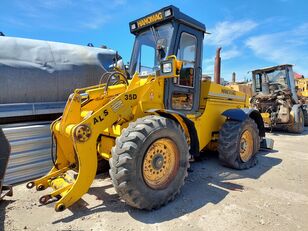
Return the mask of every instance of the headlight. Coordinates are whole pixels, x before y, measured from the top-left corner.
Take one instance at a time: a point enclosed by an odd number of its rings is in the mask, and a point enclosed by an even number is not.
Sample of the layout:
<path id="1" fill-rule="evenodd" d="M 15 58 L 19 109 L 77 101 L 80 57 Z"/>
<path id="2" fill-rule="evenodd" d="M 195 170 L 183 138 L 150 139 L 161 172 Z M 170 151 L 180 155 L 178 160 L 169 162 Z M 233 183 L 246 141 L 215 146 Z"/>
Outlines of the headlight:
<path id="1" fill-rule="evenodd" d="M 131 30 L 135 30 L 136 28 L 136 23 L 132 23 L 134 24 L 131 24 Z"/>
<path id="2" fill-rule="evenodd" d="M 166 74 L 167 73 L 171 73 L 172 71 L 172 62 L 166 62 L 162 64 L 162 73 Z"/>
<path id="3" fill-rule="evenodd" d="M 172 14 L 172 13 L 171 9 L 168 9 L 164 11 L 165 18 L 166 17 L 173 15 Z"/>

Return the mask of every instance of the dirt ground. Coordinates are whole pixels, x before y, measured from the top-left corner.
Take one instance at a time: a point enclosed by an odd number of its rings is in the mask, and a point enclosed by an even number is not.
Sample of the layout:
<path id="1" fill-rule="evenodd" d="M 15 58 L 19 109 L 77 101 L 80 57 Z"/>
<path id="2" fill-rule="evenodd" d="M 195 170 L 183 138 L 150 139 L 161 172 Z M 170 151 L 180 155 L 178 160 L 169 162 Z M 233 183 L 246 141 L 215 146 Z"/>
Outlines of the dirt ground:
<path id="1" fill-rule="evenodd" d="M 38 202 L 39 197 L 45 193 L 26 189 L 25 183 L 14 187 L 14 194 L 12 198 L 6 197 L 5 201 L 0 202 L 0 230 L 177 230 L 229 230 L 233 229 L 242 230 L 308 230 L 308 127 L 302 135 L 292 135 L 285 133 L 272 133 L 267 136 L 275 139 L 275 151 L 263 151 L 258 154 L 258 165 L 248 170 L 238 171 L 220 166 L 216 155 L 212 154 L 206 155 L 203 161 L 193 163 L 191 172 L 179 196 L 165 207 L 155 211 L 141 211 L 130 207 L 120 200 L 114 190 L 110 179 L 107 174 L 99 175 L 87 194 L 75 205 L 61 213 L 54 212 L 53 203 L 46 206 L 40 206 Z"/>

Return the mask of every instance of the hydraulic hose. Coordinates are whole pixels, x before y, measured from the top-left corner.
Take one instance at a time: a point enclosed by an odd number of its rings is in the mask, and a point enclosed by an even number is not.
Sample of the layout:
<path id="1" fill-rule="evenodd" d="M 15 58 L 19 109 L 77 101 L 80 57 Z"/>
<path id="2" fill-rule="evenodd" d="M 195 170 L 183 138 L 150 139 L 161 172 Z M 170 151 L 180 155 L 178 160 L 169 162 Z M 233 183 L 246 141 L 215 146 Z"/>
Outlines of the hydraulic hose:
<path id="1" fill-rule="evenodd" d="M 53 151 L 54 144 L 54 140 L 55 138 L 56 143 L 55 141 L 56 145 L 55 144 L 56 152 L 57 154 L 57 142 L 55 136 L 54 138 L 54 133 L 52 131 L 51 138 L 51 159 L 55 168 L 59 170 L 57 165 L 56 164 L 57 157 L 55 157 Z"/>

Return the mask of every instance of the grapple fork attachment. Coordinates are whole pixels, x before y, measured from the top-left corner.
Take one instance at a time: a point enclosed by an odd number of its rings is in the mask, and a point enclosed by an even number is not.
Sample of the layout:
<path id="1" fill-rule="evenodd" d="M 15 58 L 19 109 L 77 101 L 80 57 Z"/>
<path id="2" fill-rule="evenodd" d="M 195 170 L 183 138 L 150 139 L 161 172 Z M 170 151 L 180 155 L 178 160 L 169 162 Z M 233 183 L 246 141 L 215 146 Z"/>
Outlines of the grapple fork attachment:
<path id="1" fill-rule="evenodd" d="M 79 145 L 73 142 L 74 138 L 72 134 L 74 130 L 75 125 L 80 122 L 80 110 L 81 104 L 79 94 L 73 94 L 70 98 L 67 104 L 62 118 L 54 122 L 51 126 L 52 132 L 56 141 L 56 153 L 57 159 L 53 167 L 49 173 L 42 177 L 26 184 L 27 188 L 31 188 L 36 187 L 37 190 L 43 190 L 50 187 L 54 190 L 52 193 L 42 196 L 39 200 L 41 204 L 46 204 L 55 200 L 57 200 L 55 207 L 55 211 L 62 211 L 71 205 L 79 199 L 87 192 L 96 174 L 97 166 L 96 140 L 93 136 L 87 141 L 89 145 Z M 68 117 L 68 116 L 74 114 L 76 118 Z M 75 176 L 74 172 L 77 172 L 77 177 L 75 180 Z"/>
<path id="2" fill-rule="evenodd" d="M 70 96 L 66 106 L 62 117 L 54 122 L 51 126 L 51 130 L 56 144 L 56 160 L 53 167 L 49 173 L 42 177 L 27 184 L 28 188 L 36 187 L 37 190 L 43 190 L 49 187 L 53 188 L 53 192 L 42 196 L 39 200 L 41 204 L 46 204 L 57 200 L 55 207 L 55 211 L 62 211 L 72 205 L 86 193 L 91 185 L 96 175 L 97 170 L 98 154 L 97 148 L 98 144 L 98 139 L 103 131 L 109 128 L 121 118 L 129 119 L 132 115 L 132 107 L 138 104 L 138 99 L 133 97 L 129 101 L 127 96 L 137 96 L 138 88 L 129 90 L 125 88 L 125 93 L 119 94 L 107 103 L 103 103 L 100 107 L 95 106 L 89 117 L 82 117 L 82 106 L 80 93 L 76 92 Z M 102 98 L 98 98 L 103 102 L 105 102 Z"/>

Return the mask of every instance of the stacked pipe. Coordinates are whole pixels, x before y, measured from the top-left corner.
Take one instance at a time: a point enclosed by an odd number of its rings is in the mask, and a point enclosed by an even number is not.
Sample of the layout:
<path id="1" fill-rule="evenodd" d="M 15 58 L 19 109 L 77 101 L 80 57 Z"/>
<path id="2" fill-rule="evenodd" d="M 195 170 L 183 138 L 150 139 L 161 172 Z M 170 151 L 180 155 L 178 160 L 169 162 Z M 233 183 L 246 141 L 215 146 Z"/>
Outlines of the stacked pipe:
<path id="1" fill-rule="evenodd" d="M 221 60 L 220 53 L 222 48 L 220 46 L 218 49 L 217 47 L 215 60 L 214 73 L 214 82 L 218 84 L 220 84 L 221 80 L 220 82 L 221 75 L 220 77 L 221 73 Z"/>

